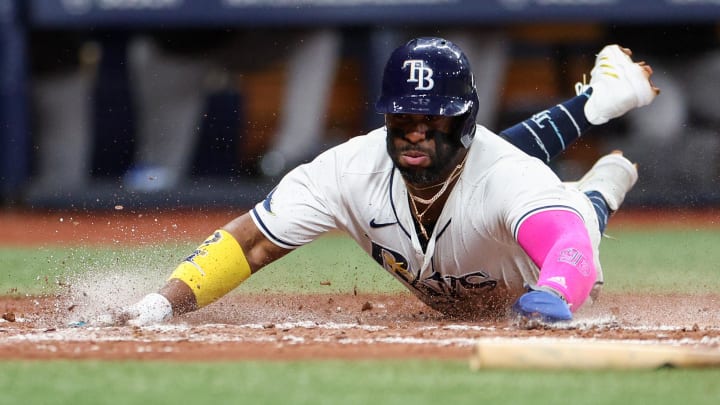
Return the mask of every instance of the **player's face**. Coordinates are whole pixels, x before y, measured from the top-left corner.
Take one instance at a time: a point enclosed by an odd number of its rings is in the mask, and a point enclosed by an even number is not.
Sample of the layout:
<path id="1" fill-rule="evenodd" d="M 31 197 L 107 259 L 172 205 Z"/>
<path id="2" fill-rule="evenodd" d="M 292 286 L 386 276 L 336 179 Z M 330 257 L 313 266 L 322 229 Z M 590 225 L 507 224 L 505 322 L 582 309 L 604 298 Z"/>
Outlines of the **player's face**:
<path id="1" fill-rule="evenodd" d="M 387 148 L 389 155 L 406 180 L 415 186 L 424 186 L 436 184 L 445 180 L 451 169 L 456 165 L 464 150 L 461 144 L 451 135 L 456 124 L 456 118 L 433 115 L 399 114 L 386 114 L 386 126 L 388 131 L 387 142 Z"/>

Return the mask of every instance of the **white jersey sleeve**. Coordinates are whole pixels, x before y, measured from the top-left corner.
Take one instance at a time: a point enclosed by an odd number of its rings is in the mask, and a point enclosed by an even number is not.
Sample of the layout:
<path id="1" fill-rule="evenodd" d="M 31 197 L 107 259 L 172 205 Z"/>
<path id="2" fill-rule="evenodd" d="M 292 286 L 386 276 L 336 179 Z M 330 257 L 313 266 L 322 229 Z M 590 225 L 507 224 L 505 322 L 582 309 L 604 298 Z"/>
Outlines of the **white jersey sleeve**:
<path id="1" fill-rule="evenodd" d="M 312 161 L 296 168 L 287 174 L 265 200 L 257 204 L 251 212 L 251 217 L 264 235 L 275 244 L 284 248 L 293 249 L 313 241 L 326 232 L 337 229 L 356 235 L 362 233 L 358 228 L 358 221 L 366 225 L 365 216 L 375 214 L 374 196 L 385 193 L 388 185 L 382 180 L 387 178 L 393 167 L 385 150 L 385 133 L 383 128 L 366 135 L 355 137 L 322 153 Z"/>
<path id="2" fill-rule="evenodd" d="M 289 172 L 269 194 L 264 201 L 257 204 L 251 212 L 252 219 L 264 235 L 275 244 L 286 249 L 293 249 L 308 243 L 328 231 L 336 228 L 335 218 L 336 214 L 333 202 L 337 201 L 339 189 L 336 180 L 337 166 L 338 162 L 332 149 L 320 155 L 310 163 L 302 165 Z"/>
<path id="3" fill-rule="evenodd" d="M 517 231 L 522 221 L 537 212 L 551 210 L 563 210 L 572 211 L 584 219 L 580 208 L 586 205 L 581 196 L 568 190 L 552 171 L 545 164 L 539 160 L 520 155 L 503 157 L 492 167 L 496 174 L 489 176 L 487 184 L 489 195 L 485 202 L 490 201 L 497 206 L 497 212 L 504 225 L 511 233 L 515 240 L 517 236 Z"/>
<path id="4" fill-rule="evenodd" d="M 517 230 L 522 221 L 533 213 L 544 210 L 567 210 L 575 212 L 584 217 L 582 213 L 587 204 L 583 196 L 568 189 L 548 166 L 538 159 L 529 156 L 495 135 L 480 128 L 473 146 L 472 155 L 467 167 L 468 177 L 474 186 L 469 198 L 469 207 L 476 207 L 471 218 L 477 228 L 488 229 L 498 238 L 502 238 L 505 243 L 509 243 L 516 239 Z"/>

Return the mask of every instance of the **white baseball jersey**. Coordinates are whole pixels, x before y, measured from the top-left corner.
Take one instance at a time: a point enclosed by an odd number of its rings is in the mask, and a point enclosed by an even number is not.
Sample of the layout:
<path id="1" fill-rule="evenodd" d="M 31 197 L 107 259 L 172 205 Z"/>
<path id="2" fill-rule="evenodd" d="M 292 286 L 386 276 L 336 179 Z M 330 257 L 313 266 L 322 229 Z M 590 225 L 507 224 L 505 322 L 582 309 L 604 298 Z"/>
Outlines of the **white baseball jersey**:
<path id="1" fill-rule="evenodd" d="M 517 230 L 524 219 L 539 210 L 557 209 L 575 211 L 586 223 L 594 248 L 599 280 L 603 280 L 597 254 L 600 237 L 596 214 L 588 198 L 575 188 L 566 185 L 540 160 L 527 155 L 482 126 L 478 126 L 462 173 L 450 193 L 424 252 L 416 233 L 405 183 L 386 151 L 386 130 L 382 128 L 354 138 L 323 153 L 310 163 L 302 165 L 287 174 L 265 200 L 254 207 L 250 215 L 266 237 L 279 246 L 292 249 L 313 241 L 328 230 L 344 230 L 376 261 L 428 305 L 444 313 L 455 314 L 479 313 L 505 308 L 537 281 L 538 269 L 517 242 Z"/>

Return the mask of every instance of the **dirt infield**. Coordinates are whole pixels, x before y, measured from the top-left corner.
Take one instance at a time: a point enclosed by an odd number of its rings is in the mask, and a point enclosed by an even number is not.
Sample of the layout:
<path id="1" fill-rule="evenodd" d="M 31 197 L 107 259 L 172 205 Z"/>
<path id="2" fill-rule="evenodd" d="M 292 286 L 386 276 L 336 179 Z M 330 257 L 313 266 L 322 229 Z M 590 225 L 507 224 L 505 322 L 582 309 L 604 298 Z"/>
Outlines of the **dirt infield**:
<path id="1" fill-rule="evenodd" d="M 409 294 L 371 295 L 349 293 L 314 295 L 231 295 L 202 310 L 176 319 L 166 325 L 144 328 L 123 327 L 101 328 L 67 326 L 76 306 L 68 297 L 0 297 L 0 359 L 128 359 L 217 360 L 257 359 L 270 360 L 337 358 L 354 359 L 379 358 L 425 358 L 464 359 L 469 356 L 475 339 L 486 337 L 571 337 L 593 339 L 622 339 L 638 341 L 661 341 L 670 344 L 720 347 L 720 295 L 604 295 L 593 307 L 584 309 L 573 323 L 554 328 L 522 328 L 509 320 L 474 322 L 463 322 L 444 318 L 426 307 Z M 238 212 L 177 212 L 166 214 L 148 212 L 138 213 L 119 207 L 115 212 L 103 213 L 58 212 L 46 214 L 30 214 L 26 212 L 7 212 L 0 214 L 3 229 L 0 246 L 67 244 L 146 243 L 159 240 L 183 239 L 199 241 L 220 225 L 232 219 Z M 716 226 L 717 213 L 674 213 L 672 222 L 660 211 L 637 215 L 618 215 L 613 222 L 615 227 L 655 226 L 659 219 L 666 226 Z"/>

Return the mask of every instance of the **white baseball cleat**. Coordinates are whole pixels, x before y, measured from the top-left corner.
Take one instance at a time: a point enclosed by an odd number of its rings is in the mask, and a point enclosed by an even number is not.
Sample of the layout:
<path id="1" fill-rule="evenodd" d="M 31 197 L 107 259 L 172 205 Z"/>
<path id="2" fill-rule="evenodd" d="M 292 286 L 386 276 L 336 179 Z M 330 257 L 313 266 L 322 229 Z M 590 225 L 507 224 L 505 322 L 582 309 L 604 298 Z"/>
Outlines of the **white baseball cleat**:
<path id="1" fill-rule="evenodd" d="M 613 152 L 600 158 L 586 174 L 576 183 L 576 187 L 582 192 L 593 191 L 598 191 L 603 197 L 607 203 L 610 210 L 615 211 L 620 207 L 626 195 L 632 188 L 638 179 L 637 166 L 624 157 L 621 151 L 613 151 Z"/>
<path id="2" fill-rule="evenodd" d="M 615 45 L 608 45 L 597 55 L 594 67 L 591 71 L 591 79 L 589 84 L 576 83 L 576 92 L 578 96 L 586 91 L 588 87 L 592 87 L 592 93 L 589 97 L 584 109 L 586 117 L 591 124 L 596 125 L 603 124 L 612 119 L 623 115 L 632 109 L 648 105 L 660 91 L 652 85 L 650 78 L 652 71 L 651 67 L 643 62 L 634 63 L 630 56 L 631 50 Z"/>

